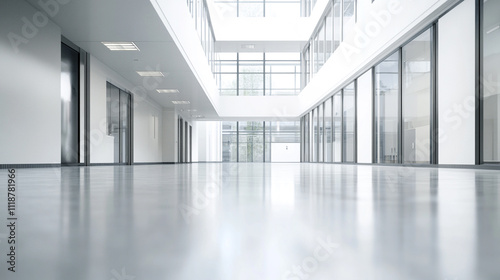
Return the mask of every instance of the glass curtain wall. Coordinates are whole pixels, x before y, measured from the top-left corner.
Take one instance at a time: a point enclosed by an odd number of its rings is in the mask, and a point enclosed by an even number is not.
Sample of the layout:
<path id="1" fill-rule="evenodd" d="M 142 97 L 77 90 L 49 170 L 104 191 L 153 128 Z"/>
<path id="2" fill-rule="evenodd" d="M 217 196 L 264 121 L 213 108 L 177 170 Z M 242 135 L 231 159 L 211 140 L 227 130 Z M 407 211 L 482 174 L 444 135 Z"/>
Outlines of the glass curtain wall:
<path id="1" fill-rule="evenodd" d="M 393 54 L 377 65 L 375 67 L 374 115 L 375 125 L 374 129 L 375 153 L 375 163 L 399 163 L 399 117 L 400 113 L 399 104 L 399 82 L 400 52 L 398 51 Z"/>
<path id="2" fill-rule="evenodd" d="M 435 71 L 435 40 L 434 25 L 416 36 L 415 38 L 399 48 L 391 55 L 373 67 L 373 105 L 374 127 L 373 138 L 375 163 L 434 164 L 437 157 L 434 140 L 437 136 L 435 120 L 436 116 Z M 306 148 L 310 153 L 310 162 L 356 162 L 357 153 L 356 116 L 357 83 L 355 79 L 343 89 L 319 106 L 309 112 L 310 126 L 304 133 L 312 135 Z M 488 93 L 484 88 L 483 112 L 483 125 L 488 126 L 483 128 L 484 146 L 483 156 L 484 162 L 498 162 L 495 145 L 497 129 L 491 125 L 499 123 L 497 111 L 500 106 L 497 102 L 498 92 L 493 86 Z M 495 67 L 485 63 L 489 67 L 482 71 L 489 74 L 489 79 L 499 72 L 485 72 Z M 486 33 L 490 34 L 500 29 L 492 26 Z M 494 52 L 491 46 L 489 50 L 494 56 L 500 52 Z M 489 26 L 493 25 L 499 21 L 497 16 L 497 21 L 490 21 Z M 494 57 L 489 59 L 497 64 Z M 485 40 L 485 45 L 493 43 Z M 319 114 L 323 119 L 320 123 Z M 490 93 L 493 89 L 495 94 Z M 484 103 L 488 99 L 488 104 Z M 484 144 L 488 140 L 488 145 Z"/>
<path id="3" fill-rule="evenodd" d="M 238 162 L 264 162 L 264 122 L 255 122 L 251 121 L 249 122 L 238 122 Z"/>
<path id="4" fill-rule="evenodd" d="M 273 149 L 277 149 L 276 160 L 283 158 L 293 158 L 293 161 L 299 161 L 301 131 L 300 122 L 276 122 L 243 121 L 239 122 L 222 122 L 222 162 L 269 162 L 273 161 Z M 303 118 L 303 124 L 309 128 L 308 120 Z M 304 138 L 307 140 L 307 134 Z"/>
<path id="5" fill-rule="evenodd" d="M 263 53 L 239 53 L 238 78 L 238 94 L 245 96 L 264 96 L 264 60 Z"/>
<path id="6" fill-rule="evenodd" d="M 238 95 L 238 57 L 237 53 L 218 53 L 219 57 L 218 66 L 218 71 L 216 74 L 217 82 L 219 86 L 219 91 L 220 95 L 233 96 Z"/>
<path id="7" fill-rule="evenodd" d="M 356 112 L 355 101 L 355 83 L 353 82 L 343 89 L 343 162 L 355 162 L 356 154 L 356 135 L 355 128 L 356 130 L 355 121 Z"/>
<path id="8" fill-rule="evenodd" d="M 402 103 L 403 135 L 402 139 L 403 163 L 420 164 L 431 163 L 431 98 L 432 94 L 431 85 L 431 58 L 432 30 L 428 29 L 409 43 L 402 47 Z"/>
<path id="9" fill-rule="evenodd" d="M 301 76 L 299 60 L 300 62 L 300 53 L 264 53 L 265 58 L 264 62 L 265 66 L 265 90 L 264 95 L 297 95 L 300 91 L 300 74 Z"/>
<path id="10" fill-rule="evenodd" d="M 279 95 L 297 95 L 300 91 L 301 80 L 300 53 L 219 53 L 218 70 L 215 74 L 219 87 L 220 95 L 231 96 L 243 95 L 248 96 Z"/>
<path id="11" fill-rule="evenodd" d="M 484 1 L 482 9 L 482 65 L 481 69 L 482 89 L 482 117 L 482 163 L 500 163 L 500 74 L 500 12 L 500 0 Z"/>
<path id="12" fill-rule="evenodd" d="M 335 52 L 343 39 L 348 34 L 353 32 L 356 20 L 357 4 L 357 0 L 331 0 L 326 10 L 325 14 L 320 20 L 315 32 L 309 41 L 309 43 L 302 53 L 303 66 L 304 86 L 309 82 L 311 76 L 318 72 L 326 62 L 331 55 Z"/>
<path id="13" fill-rule="evenodd" d="M 200 41 L 205 52 L 206 57 L 212 69 L 212 72 L 215 72 L 215 56 L 216 58 L 215 49 L 215 38 L 211 23 L 210 16 L 205 0 L 187 0 L 186 3 L 194 21 L 195 29 L 197 30 Z"/>

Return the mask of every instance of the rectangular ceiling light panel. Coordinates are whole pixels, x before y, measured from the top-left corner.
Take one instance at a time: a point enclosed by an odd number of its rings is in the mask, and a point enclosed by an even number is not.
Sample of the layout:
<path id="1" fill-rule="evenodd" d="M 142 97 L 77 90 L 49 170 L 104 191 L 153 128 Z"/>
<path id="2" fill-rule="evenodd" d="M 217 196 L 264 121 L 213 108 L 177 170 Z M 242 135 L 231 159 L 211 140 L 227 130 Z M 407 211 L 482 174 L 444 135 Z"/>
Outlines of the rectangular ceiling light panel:
<path id="1" fill-rule="evenodd" d="M 109 50 L 114 51 L 140 51 L 138 47 L 132 42 L 102 42 Z"/>
<path id="2" fill-rule="evenodd" d="M 147 77 L 164 77 L 164 74 L 162 72 L 156 71 L 136 71 L 140 76 Z"/>
<path id="3" fill-rule="evenodd" d="M 188 101 L 172 101 L 173 104 L 178 105 L 186 105 L 191 103 Z"/>
<path id="4" fill-rule="evenodd" d="M 175 89 L 157 89 L 158 94 L 159 93 L 170 94 L 175 94 L 179 93 L 179 90 Z"/>

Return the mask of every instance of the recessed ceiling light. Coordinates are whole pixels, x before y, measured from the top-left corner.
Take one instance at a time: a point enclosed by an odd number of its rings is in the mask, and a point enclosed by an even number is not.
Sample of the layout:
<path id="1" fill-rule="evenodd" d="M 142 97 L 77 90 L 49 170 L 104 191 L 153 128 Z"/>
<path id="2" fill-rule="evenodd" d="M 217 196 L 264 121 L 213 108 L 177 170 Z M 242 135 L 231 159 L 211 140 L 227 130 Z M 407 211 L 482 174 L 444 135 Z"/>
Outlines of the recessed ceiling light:
<path id="1" fill-rule="evenodd" d="M 188 101 L 172 101 L 173 104 L 180 105 L 186 105 L 191 103 Z"/>
<path id="2" fill-rule="evenodd" d="M 192 115 L 193 118 L 206 118 L 202 115 Z"/>
<path id="3" fill-rule="evenodd" d="M 166 94 L 175 94 L 179 93 L 179 90 L 175 89 L 157 89 L 157 92 L 163 94 L 163 93 Z"/>
<path id="4" fill-rule="evenodd" d="M 162 72 L 156 71 L 136 71 L 140 76 L 147 77 L 164 77 L 164 74 Z"/>
<path id="5" fill-rule="evenodd" d="M 102 42 L 109 50 L 114 51 L 140 51 L 138 47 L 132 42 Z"/>
<path id="6" fill-rule="evenodd" d="M 198 110 L 194 109 L 188 109 L 184 111 L 192 112 L 196 112 Z"/>

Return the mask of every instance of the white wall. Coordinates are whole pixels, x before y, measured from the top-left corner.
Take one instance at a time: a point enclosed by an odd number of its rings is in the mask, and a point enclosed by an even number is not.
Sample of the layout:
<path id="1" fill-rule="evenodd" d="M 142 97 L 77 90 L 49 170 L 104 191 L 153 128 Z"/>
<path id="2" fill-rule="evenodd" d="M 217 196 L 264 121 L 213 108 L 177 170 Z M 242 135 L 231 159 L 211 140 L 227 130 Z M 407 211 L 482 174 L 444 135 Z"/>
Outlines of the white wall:
<path id="1" fill-rule="evenodd" d="M 357 163 L 372 163 L 372 146 L 373 124 L 372 115 L 373 117 L 373 94 L 372 73 L 371 69 L 357 79 L 357 85 L 357 159 Z"/>
<path id="2" fill-rule="evenodd" d="M 141 163 L 162 162 L 162 150 L 163 136 L 161 132 L 163 119 L 162 116 L 162 110 L 160 106 L 154 104 L 148 100 L 134 100 L 134 162 Z"/>
<path id="3" fill-rule="evenodd" d="M 61 35 L 60 28 L 46 18 L 40 17 L 41 14 L 30 5 L 20 0 L 2 0 L 0 4 L 0 75 L 1 79 L 0 86 L 0 164 L 59 164 L 61 160 L 61 95 L 60 88 L 61 66 Z M 23 43 L 13 45 L 9 37 L 14 36 Z M 38 26 L 33 25 L 34 15 Z M 23 20 L 30 22 L 31 28 L 26 24 Z"/>
<path id="4" fill-rule="evenodd" d="M 199 121 L 194 124 L 194 132 L 193 134 L 197 136 L 197 145 L 195 145 L 195 141 L 193 141 L 193 152 L 196 150 L 196 160 L 195 158 L 195 154 L 193 153 L 193 162 L 218 162 L 222 161 L 222 154 L 221 147 L 222 143 L 221 134 L 221 121 Z"/>
<path id="5" fill-rule="evenodd" d="M 164 110 L 162 114 L 163 119 L 162 124 L 163 147 L 162 154 L 162 161 L 165 162 L 172 163 L 177 162 L 178 158 L 178 116 L 176 112 L 172 110 Z"/>
<path id="6" fill-rule="evenodd" d="M 475 46 L 475 0 L 466 0 L 439 20 L 438 29 L 438 84 L 439 140 L 439 164 L 475 164 Z"/>
<path id="7" fill-rule="evenodd" d="M 300 162 L 300 143 L 271 143 L 271 162 Z"/>
<path id="8" fill-rule="evenodd" d="M 146 96 L 135 94 L 133 85 L 97 59 L 91 55 L 90 65 L 91 69 L 90 80 L 90 137 L 91 141 L 90 148 L 90 159 L 91 163 L 112 163 L 114 160 L 114 137 L 106 135 L 106 83 L 109 82 L 114 85 L 123 90 L 134 93 L 134 102 L 133 107 L 134 113 L 134 132 L 133 136 L 134 150 L 134 162 L 162 162 L 162 144 L 161 137 L 163 136 L 161 132 L 162 126 L 162 114 L 161 107 L 157 105 Z M 159 123 L 158 128 L 158 137 L 154 140 L 152 136 L 151 118 L 153 115 L 158 116 Z"/>

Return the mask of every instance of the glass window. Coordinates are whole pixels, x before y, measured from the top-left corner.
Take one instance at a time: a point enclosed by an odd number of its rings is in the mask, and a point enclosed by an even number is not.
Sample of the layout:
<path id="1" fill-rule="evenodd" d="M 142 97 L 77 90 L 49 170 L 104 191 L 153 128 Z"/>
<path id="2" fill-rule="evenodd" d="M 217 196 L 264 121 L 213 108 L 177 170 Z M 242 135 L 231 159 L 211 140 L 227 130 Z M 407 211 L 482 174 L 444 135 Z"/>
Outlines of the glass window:
<path id="1" fill-rule="evenodd" d="M 332 8 L 333 7 L 329 6 L 328 11 L 326 18 L 325 25 L 325 33 L 326 37 L 325 48 L 325 53 L 326 57 L 325 58 L 325 63 L 334 51 L 333 32 L 333 15 Z"/>
<path id="2" fill-rule="evenodd" d="M 404 163 L 430 163 L 431 111 L 431 31 L 429 29 L 410 42 L 402 48 L 402 92 L 403 142 L 402 146 Z"/>
<path id="3" fill-rule="evenodd" d="M 302 88 L 306 86 L 309 83 L 310 79 L 311 62 L 310 61 L 310 45 L 308 45 L 303 53 L 302 62 L 303 60 L 303 70 L 304 68 L 303 75 L 303 79 L 302 77 L 303 82 L 303 86 Z"/>
<path id="4" fill-rule="evenodd" d="M 342 96 L 341 91 L 333 96 L 333 126 L 334 130 L 333 137 L 333 158 L 334 162 L 342 162 Z"/>
<path id="5" fill-rule="evenodd" d="M 265 95 L 295 95 L 299 93 L 300 89 L 300 55 L 297 53 L 265 53 L 265 63 L 266 67 L 265 71 L 266 75 L 265 80 Z"/>
<path id="6" fill-rule="evenodd" d="M 500 163 L 500 76 L 500 12 L 500 0 L 491 0 L 489 1 L 484 1 L 483 14 L 483 30 L 482 34 L 483 38 L 482 61 L 482 103 L 483 107 L 482 120 L 482 141 L 483 149 L 482 160 L 486 163 Z"/>
<path id="7" fill-rule="evenodd" d="M 355 86 L 354 82 L 344 88 L 343 93 L 343 156 L 344 154 L 343 161 L 346 162 L 355 162 L 355 114 L 356 116 L 355 107 Z"/>
<path id="8" fill-rule="evenodd" d="M 264 122 L 265 126 L 264 131 L 264 161 L 267 162 L 271 162 L 272 159 L 271 158 L 272 151 L 271 150 L 272 139 L 271 138 L 273 134 L 272 129 L 272 127 L 274 123 L 267 121 L 268 122 Z"/>
<path id="9" fill-rule="evenodd" d="M 238 67 L 239 71 L 238 83 L 239 95 L 248 96 L 262 96 L 264 93 L 264 74 L 263 53 L 239 53 L 239 63 Z"/>
<path id="10" fill-rule="evenodd" d="M 238 162 L 263 162 L 264 158 L 264 154 L 263 135 L 264 131 L 263 122 L 238 122 L 238 135 L 239 155 Z"/>
<path id="11" fill-rule="evenodd" d="M 375 130 L 375 163 L 398 163 L 399 159 L 398 150 L 399 127 L 398 129 L 399 114 L 399 52 L 396 52 L 375 67 L 375 95 L 374 100 Z"/>
<path id="12" fill-rule="evenodd" d="M 316 72 L 320 70 L 324 63 L 325 53 L 325 28 L 324 19 L 323 22 L 318 32 L 318 45 L 317 47 L 318 51 L 316 59 Z"/>
<path id="13" fill-rule="evenodd" d="M 324 113 L 324 139 L 325 143 L 324 148 L 324 162 L 332 162 L 333 160 L 333 148 L 332 143 L 333 145 L 332 118 L 332 98 L 330 98 L 325 102 Z"/>
<path id="14" fill-rule="evenodd" d="M 314 45 L 313 43 L 314 49 L 312 60 L 314 72 L 315 74 L 319 69 L 318 65 L 319 47 L 319 43 L 320 45 L 319 38 L 319 33 L 320 32 L 316 33 L 314 40 Z"/>
<path id="15" fill-rule="evenodd" d="M 344 37 L 348 34 L 352 32 L 355 22 L 355 12 L 356 6 L 355 0 L 343 0 L 343 31 Z"/>
<path id="16" fill-rule="evenodd" d="M 318 135 L 319 131 L 317 119 L 317 108 L 315 108 L 312 112 L 311 116 L 311 120 L 313 127 L 312 133 L 311 154 L 312 152 L 311 162 L 317 162 L 318 158 L 317 157 L 317 152 L 318 146 L 317 148 L 318 139 Z"/>
<path id="17" fill-rule="evenodd" d="M 308 113 L 305 117 L 305 134 L 304 136 L 306 144 L 305 149 L 305 160 L 306 162 L 310 162 L 310 136 L 311 132 L 310 119 L 310 113 Z"/>
<path id="18" fill-rule="evenodd" d="M 237 162 L 237 122 L 222 122 L 222 162 Z"/>
<path id="19" fill-rule="evenodd" d="M 341 4 L 341 0 L 334 0 L 333 9 L 334 16 L 333 20 L 334 30 L 333 34 L 334 46 L 334 50 L 336 50 L 340 44 L 342 40 L 342 15 Z"/>
<path id="20" fill-rule="evenodd" d="M 318 162 L 323 162 L 323 146 L 324 130 L 323 132 L 324 126 L 324 119 L 323 108 L 323 104 L 320 104 L 318 107 L 318 115 L 317 119 L 318 123 Z"/>

